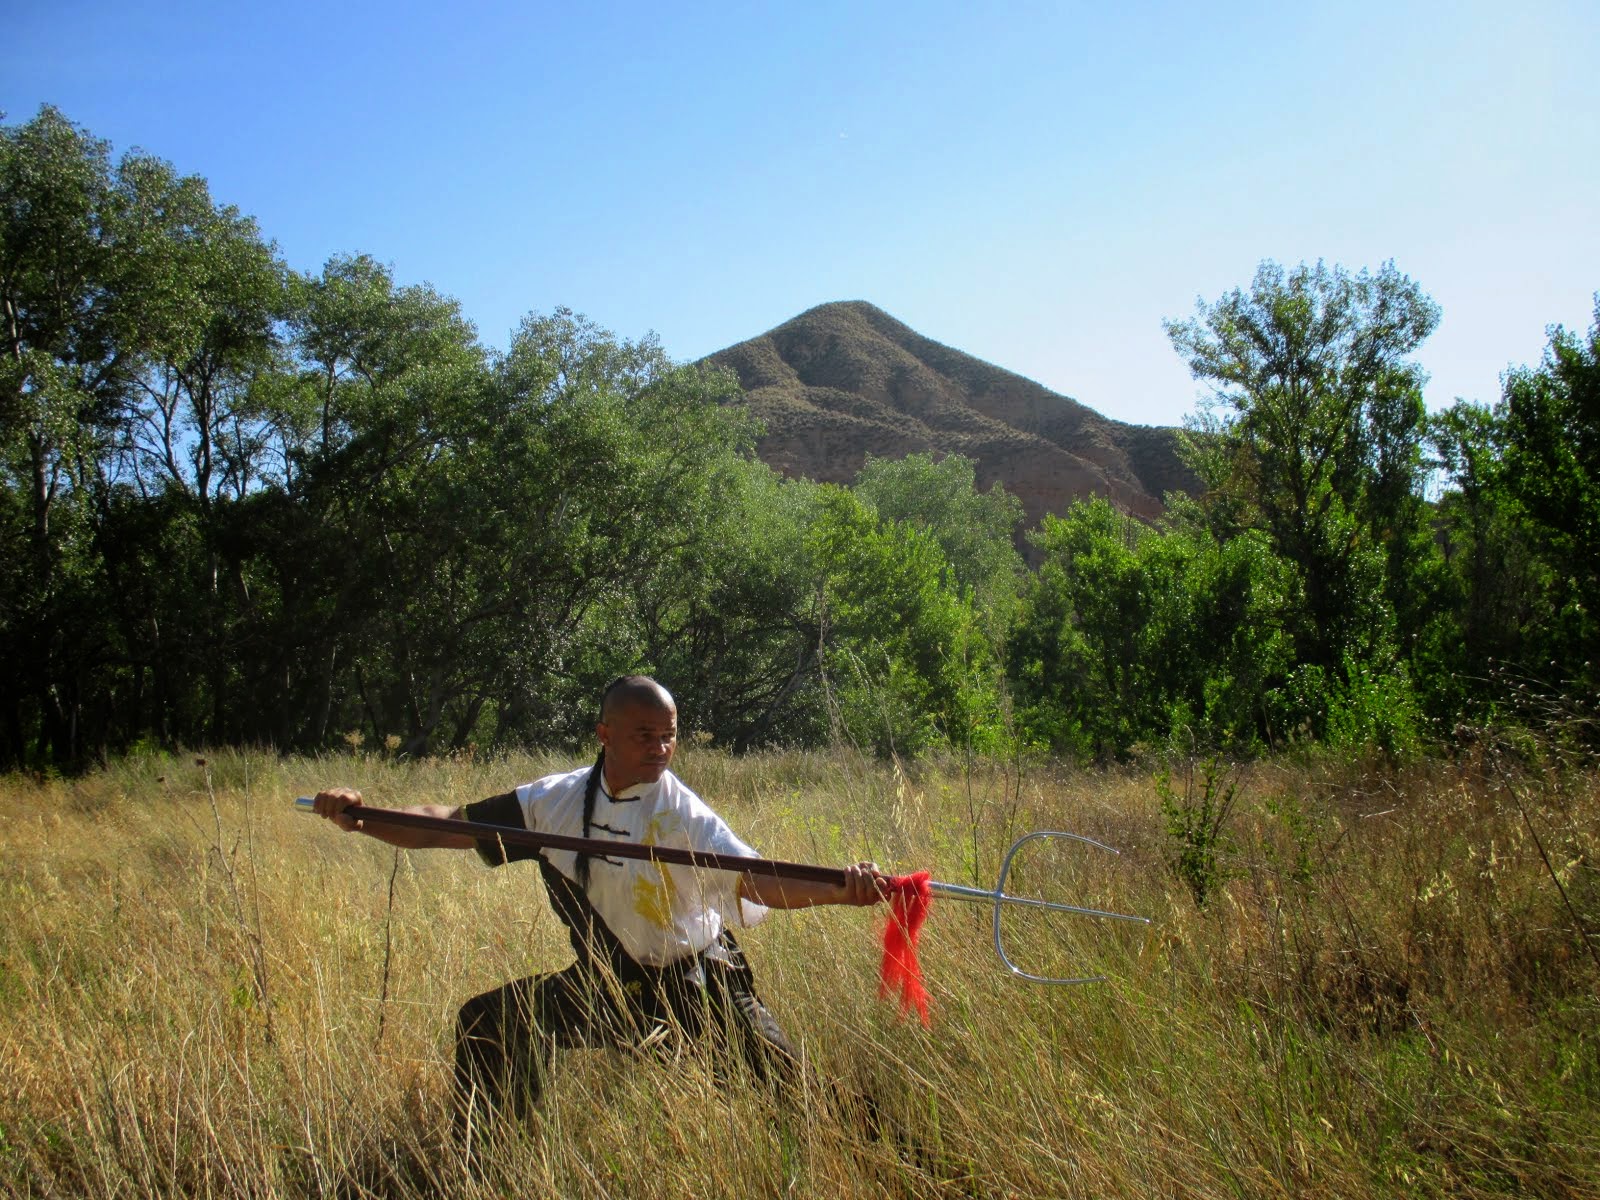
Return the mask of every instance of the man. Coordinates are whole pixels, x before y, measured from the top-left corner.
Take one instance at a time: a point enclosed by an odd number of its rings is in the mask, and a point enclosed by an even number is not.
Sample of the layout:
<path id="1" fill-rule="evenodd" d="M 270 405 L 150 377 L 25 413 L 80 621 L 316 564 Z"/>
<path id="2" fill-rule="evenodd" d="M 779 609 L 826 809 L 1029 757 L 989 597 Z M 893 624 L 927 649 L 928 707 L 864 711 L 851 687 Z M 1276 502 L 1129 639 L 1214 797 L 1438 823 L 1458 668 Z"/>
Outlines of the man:
<path id="1" fill-rule="evenodd" d="M 383 825 L 363 828 L 343 811 L 361 798 L 355 790 L 331 789 L 316 796 L 316 811 L 347 831 L 358 829 L 400 847 L 475 849 L 488 865 L 536 858 L 555 912 L 568 927 L 577 960 L 561 971 L 514 981 L 469 1000 L 458 1013 L 454 1079 L 458 1132 L 468 1134 L 475 1113 L 493 1109 L 520 1113 L 537 1100 L 556 1046 L 670 1045 L 684 1037 L 712 1041 L 722 1072 L 728 1052 L 738 1053 L 759 1078 L 781 1083 L 793 1073 L 796 1055 L 759 997 L 732 929 L 756 924 L 769 909 L 827 904 L 870 905 L 881 899 L 881 874 L 874 863 L 847 867 L 843 884 L 823 884 L 507 845 L 496 840 Z M 593 767 L 548 777 L 459 809 L 423 804 L 407 811 L 551 833 L 754 857 L 754 851 L 669 770 L 677 739 L 676 705 L 668 692 L 648 676 L 623 676 L 605 689 L 596 733 L 602 749 Z"/>

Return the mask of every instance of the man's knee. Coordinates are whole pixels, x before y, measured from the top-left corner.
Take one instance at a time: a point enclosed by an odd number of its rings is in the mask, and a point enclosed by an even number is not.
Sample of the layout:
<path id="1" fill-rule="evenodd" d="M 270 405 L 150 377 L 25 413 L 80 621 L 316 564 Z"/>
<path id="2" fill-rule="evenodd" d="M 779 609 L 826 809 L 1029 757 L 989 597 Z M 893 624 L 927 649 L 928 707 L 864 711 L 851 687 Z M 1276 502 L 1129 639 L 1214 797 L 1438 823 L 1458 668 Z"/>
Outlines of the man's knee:
<path id="1" fill-rule="evenodd" d="M 473 997 L 458 1009 L 455 1029 L 457 1067 L 479 1070 L 504 1056 L 511 1031 L 507 1027 L 504 988 Z"/>
<path id="2" fill-rule="evenodd" d="M 458 1041 L 468 1036 L 476 1033 L 489 1022 L 490 1008 L 488 1001 L 489 993 L 469 999 L 459 1007 L 456 1016 L 455 1028 Z"/>
<path id="3" fill-rule="evenodd" d="M 455 1058 L 455 1099 L 458 1128 L 470 1126 L 478 1115 L 525 1112 L 537 1103 L 543 1087 L 543 1066 L 537 1059 L 541 1039 L 531 1027 L 527 1007 L 528 982 L 520 980 L 474 997 L 463 1004 L 457 1012 Z"/>

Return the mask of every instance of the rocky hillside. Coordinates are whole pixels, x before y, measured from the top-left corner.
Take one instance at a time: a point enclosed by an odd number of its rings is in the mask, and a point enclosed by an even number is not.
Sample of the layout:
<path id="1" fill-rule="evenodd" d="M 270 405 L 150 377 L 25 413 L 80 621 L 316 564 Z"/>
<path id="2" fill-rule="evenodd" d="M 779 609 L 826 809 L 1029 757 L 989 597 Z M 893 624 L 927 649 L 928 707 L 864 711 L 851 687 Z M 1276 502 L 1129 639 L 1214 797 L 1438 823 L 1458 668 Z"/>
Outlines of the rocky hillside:
<path id="1" fill-rule="evenodd" d="M 1023 502 L 1028 527 L 1085 496 L 1102 495 L 1124 510 L 1147 519 L 1159 514 L 1166 491 L 1196 489 L 1194 477 L 1176 456 L 1174 429 L 1123 424 L 1017 375 L 927 339 L 868 303 L 843 301 L 814 308 L 767 333 L 710 356 L 709 361 L 734 369 L 767 431 L 758 448 L 762 459 L 786 474 L 831 482 L 850 482 L 868 455 L 895 459 L 916 452 L 959 453 L 975 461 L 979 486 L 986 489 L 997 479 Z"/>

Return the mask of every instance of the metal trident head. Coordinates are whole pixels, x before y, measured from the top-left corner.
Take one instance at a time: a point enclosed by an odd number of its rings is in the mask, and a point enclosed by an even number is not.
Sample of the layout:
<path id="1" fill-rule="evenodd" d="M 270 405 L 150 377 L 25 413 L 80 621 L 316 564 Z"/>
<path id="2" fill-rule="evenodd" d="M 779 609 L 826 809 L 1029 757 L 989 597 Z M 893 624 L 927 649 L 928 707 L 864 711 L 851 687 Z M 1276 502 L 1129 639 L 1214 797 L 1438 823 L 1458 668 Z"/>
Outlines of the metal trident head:
<path id="1" fill-rule="evenodd" d="M 1072 985 L 1104 981 L 1105 976 L 1053 977 L 1031 973 L 1018 966 L 1007 953 L 1002 936 L 1002 906 L 1010 905 L 1070 914 L 1082 917 L 1149 924 L 1149 919 L 1139 916 L 1008 894 L 1005 888 L 1018 852 L 1031 842 L 1049 839 L 1064 839 L 1086 844 L 1114 854 L 1121 853 L 1106 844 L 1084 836 L 1062 831 L 1037 831 L 1023 836 L 1012 845 L 1004 857 L 995 888 L 991 891 L 935 881 L 929 884 L 934 895 L 965 901 L 991 903 L 993 907 L 993 943 L 997 955 L 1012 974 L 1032 982 L 1049 985 Z"/>

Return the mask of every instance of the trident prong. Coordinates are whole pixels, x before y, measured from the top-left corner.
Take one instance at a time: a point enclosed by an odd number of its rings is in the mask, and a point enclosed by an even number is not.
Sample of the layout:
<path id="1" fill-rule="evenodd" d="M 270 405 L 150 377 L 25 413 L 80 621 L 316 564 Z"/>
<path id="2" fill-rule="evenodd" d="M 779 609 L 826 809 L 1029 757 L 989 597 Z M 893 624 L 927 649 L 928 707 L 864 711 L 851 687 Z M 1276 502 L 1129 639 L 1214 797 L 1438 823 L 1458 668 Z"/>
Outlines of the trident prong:
<path id="1" fill-rule="evenodd" d="M 1059 978 L 1033 974 L 1019 967 L 1006 952 L 1002 936 L 1002 913 L 1004 904 L 1033 908 L 1086 917 L 1149 924 L 1150 919 L 1139 916 L 1007 894 L 1005 886 L 1017 854 L 1027 843 L 1040 839 L 1066 839 L 1083 843 L 1117 854 L 1117 850 L 1092 838 L 1064 831 L 1037 831 L 1023 836 L 1012 845 L 1004 857 L 995 888 L 991 891 L 931 880 L 929 886 L 934 895 L 964 901 L 991 903 L 993 907 L 993 944 L 998 957 L 1011 973 L 1030 982 L 1061 986 L 1105 981 L 1105 975 Z"/>

